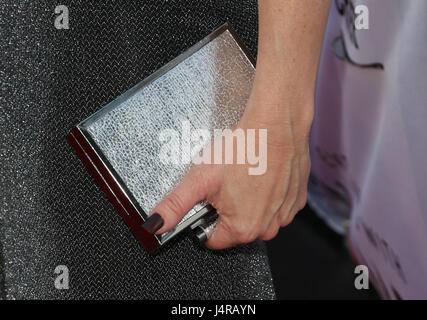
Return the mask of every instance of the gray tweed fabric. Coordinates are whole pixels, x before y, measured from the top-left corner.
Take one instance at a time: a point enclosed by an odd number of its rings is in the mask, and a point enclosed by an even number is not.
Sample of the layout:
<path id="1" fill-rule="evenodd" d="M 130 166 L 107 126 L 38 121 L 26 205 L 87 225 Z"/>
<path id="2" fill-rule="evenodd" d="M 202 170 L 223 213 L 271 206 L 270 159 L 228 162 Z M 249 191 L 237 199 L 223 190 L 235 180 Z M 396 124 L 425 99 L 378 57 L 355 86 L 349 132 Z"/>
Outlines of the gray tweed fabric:
<path id="1" fill-rule="evenodd" d="M 1 130 L 0 167 L 0 192 L 2 204 L 0 214 L 0 297 L 4 299 L 95 299 L 118 298 L 141 299 L 274 299 L 275 295 L 264 244 L 258 242 L 219 252 L 210 251 L 201 247 L 190 237 L 184 234 L 154 254 L 147 254 L 117 213 L 67 143 L 65 137 L 73 126 L 127 90 L 228 20 L 255 56 L 257 35 L 257 13 L 255 1 L 165 1 L 66 1 L 70 14 L 70 30 L 56 30 L 54 25 L 56 1 L 1 1 L 0 3 L 1 64 L 0 125 Z M 55 269 L 59 265 L 66 265 L 70 273 L 69 290 L 59 290 L 54 287 Z"/>

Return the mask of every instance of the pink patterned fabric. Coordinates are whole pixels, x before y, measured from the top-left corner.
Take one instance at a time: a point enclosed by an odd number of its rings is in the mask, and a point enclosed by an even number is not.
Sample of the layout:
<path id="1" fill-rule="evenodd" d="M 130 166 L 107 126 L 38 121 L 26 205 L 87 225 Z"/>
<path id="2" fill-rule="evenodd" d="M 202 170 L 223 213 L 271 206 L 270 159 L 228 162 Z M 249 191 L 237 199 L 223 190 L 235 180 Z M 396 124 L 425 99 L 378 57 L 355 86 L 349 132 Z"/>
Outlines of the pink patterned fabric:
<path id="1" fill-rule="evenodd" d="M 356 259 L 368 266 L 371 279 L 383 298 L 400 299 L 427 298 L 427 117 L 427 0 L 402 1 L 398 0 L 353 1 L 337 0 L 332 7 L 321 62 L 316 98 L 316 114 L 311 138 L 312 172 L 309 188 L 309 203 L 336 231 L 345 232 L 349 226 L 349 241 Z M 351 22 L 355 7 L 360 4 L 368 5 L 369 11 L 369 30 L 355 30 Z"/>

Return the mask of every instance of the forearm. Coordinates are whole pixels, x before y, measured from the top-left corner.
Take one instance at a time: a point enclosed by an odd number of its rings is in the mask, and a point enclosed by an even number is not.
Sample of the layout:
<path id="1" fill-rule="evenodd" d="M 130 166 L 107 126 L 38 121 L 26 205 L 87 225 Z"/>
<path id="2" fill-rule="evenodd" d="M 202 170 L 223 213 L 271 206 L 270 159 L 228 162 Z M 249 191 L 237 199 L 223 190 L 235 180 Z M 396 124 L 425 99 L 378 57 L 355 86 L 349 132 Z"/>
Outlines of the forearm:
<path id="1" fill-rule="evenodd" d="M 293 121 L 294 123 L 309 122 L 306 126 L 310 126 L 313 113 L 315 84 L 323 37 L 329 10 L 330 0 L 259 0 L 259 36 L 256 77 L 255 78 L 253 96 L 262 97 L 262 101 L 257 101 L 251 104 L 252 111 L 267 123 L 277 123 Z"/>

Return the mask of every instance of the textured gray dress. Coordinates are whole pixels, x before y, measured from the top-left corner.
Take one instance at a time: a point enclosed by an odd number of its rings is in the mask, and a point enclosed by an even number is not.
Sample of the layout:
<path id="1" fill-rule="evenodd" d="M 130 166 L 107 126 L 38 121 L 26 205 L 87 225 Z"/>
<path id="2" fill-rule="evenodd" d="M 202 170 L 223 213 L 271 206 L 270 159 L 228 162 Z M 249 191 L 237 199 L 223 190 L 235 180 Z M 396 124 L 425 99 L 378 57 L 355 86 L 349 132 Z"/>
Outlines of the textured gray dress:
<path id="1" fill-rule="evenodd" d="M 0 167 L 1 208 L 0 219 L 0 298 L 73 299 L 83 298 L 178 299 L 271 299 L 275 297 L 266 251 L 263 243 L 258 242 L 219 252 L 210 251 L 201 247 L 191 238 L 185 235 L 179 236 L 173 243 L 154 254 L 147 254 L 117 213 L 67 143 L 65 137 L 73 126 L 127 90 L 228 20 L 255 56 L 257 16 L 256 1 L 111 1 L 107 2 L 67 1 L 70 14 L 70 30 L 57 30 L 54 26 L 56 1 L 0 1 L 1 53 L 1 65 L 0 126 L 1 130 Z M 57 290 L 53 284 L 57 275 L 53 272 L 58 265 L 67 265 L 70 275 L 69 290 Z"/>

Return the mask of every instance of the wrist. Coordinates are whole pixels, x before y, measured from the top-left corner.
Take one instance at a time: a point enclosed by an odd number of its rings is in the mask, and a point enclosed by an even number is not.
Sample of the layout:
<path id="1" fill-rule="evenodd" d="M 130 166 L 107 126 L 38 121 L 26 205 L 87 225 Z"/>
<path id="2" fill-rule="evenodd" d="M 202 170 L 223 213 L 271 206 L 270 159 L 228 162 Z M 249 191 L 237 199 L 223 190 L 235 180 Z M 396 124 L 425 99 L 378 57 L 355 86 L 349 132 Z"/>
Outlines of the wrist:
<path id="1" fill-rule="evenodd" d="M 285 81 L 268 81 L 265 79 L 256 78 L 252 90 L 245 113 L 253 119 L 270 126 L 279 126 L 288 125 L 300 127 L 302 129 L 309 130 L 313 120 L 314 112 L 314 88 L 309 88 Z"/>

